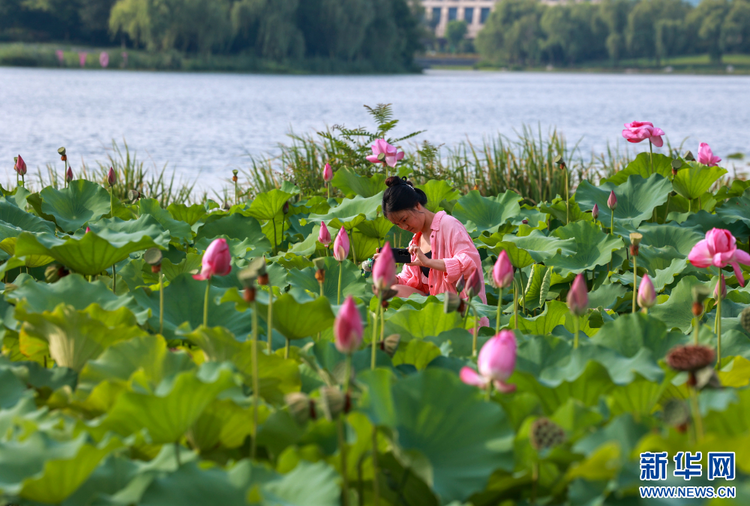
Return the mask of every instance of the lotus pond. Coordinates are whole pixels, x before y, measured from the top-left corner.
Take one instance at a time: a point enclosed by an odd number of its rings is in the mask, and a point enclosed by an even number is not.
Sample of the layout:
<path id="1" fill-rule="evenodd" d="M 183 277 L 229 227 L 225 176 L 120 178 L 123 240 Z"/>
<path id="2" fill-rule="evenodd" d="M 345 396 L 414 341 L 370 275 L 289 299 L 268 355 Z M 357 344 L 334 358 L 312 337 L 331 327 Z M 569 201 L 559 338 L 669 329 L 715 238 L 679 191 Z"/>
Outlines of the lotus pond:
<path id="1" fill-rule="evenodd" d="M 399 506 L 531 504 L 626 505 L 655 502 L 639 497 L 639 485 L 735 486 L 736 499 L 692 499 L 690 504 L 748 504 L 750 497 L 750 319 L 741 315 L 750 302 L 750 290 L 728 265 L 723 270 L 727 294 L 718 306 L 719 267 L 700 268 L 687 260 L 692 250 L 714 227 L 732 232 L 739 251 L 747 250 L 750 230 L 750 182 L 721 180 L 726 171 L 687 159 L 642 153 L 619 173 L 597 185 L 584 181 L 567 195 L 535 205 L 512 191 L 486 197 L 476 190 L 462 194 L 440 179 L 422 185 L 431 211 L 445 210 L 464 223 L 483 259 L 488 305 L 472 301 L 470 312 L 449 311 L 443 295 L 391 299 L 382 312 L 371 278 L 359 265 L 385 243 L 405 247 L 410 237 L 381 215 L 384 174 L 365 175 L 340 167 L 331 183 L 338 196 L 329 197 L 326 189 L 307 195 L 291 182 L 224 210 L 214 203 L 162 207 L 151 198 L 122 201 L 94 181 L 72 180 L 65 189 L 5 190 L 0 200 L 2 355 L 0 359 L 0 503 L 23 505 L 364 505 Z M 478 317 L 491 320 L 475 335 L 478 350 L 501 328 L 514 332 L 518 348 L 511 393 L 489 392 L 460 381 L 463 367 L 476 368 L 473 328 Z M 334 320 L 345 298 L 353 298 L 364 325 L 364 343 L 348 359 L 334 344 Z M 696 342 L 717 351 L 719 332 L 722 352 L 709 366 L 687 372 L 666 359 L 672 349 Z M 204 281 L 193 279 L 208 247 L 217 238 L 225 239 L 231 254 L 231 273 Z M 348 258 L 339 264 L 317 239 L 323 222 L 333 235 L 343 226 L 352 244 Z M 668 474 L 662 483 L 643 482 L 641 453 L 669 452 Z M 736 479 L 708 479 L 708 452 L 736 452 Z M 673 474 L 677 452 L 701 452 L 702 475 L 686 480 Z M 503 250 L 514 267 L 513 290 L 493 287 L 491 270 Z M 575 316 L 566 305 L 573 280 L 581 273 L 588 302 Z M 656 297 L 647 313 L 634 306 L 634 293 L 647 275 Z M 612 194 L 618 201 L 613 211 L 607 206 Z"/>

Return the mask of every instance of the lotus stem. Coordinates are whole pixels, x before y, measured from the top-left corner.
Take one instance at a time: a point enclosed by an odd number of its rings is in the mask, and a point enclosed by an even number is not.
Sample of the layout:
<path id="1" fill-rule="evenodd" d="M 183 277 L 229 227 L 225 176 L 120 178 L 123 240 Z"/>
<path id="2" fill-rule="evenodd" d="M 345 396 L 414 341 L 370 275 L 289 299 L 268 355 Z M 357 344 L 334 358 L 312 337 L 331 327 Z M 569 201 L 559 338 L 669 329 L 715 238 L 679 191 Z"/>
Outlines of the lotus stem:
<path id="1" fill-rule="evenodd" d="M 339 262 L 340 269 L 339 270 L 338 284 L 337 305 L 341 304 L 340 300 L 341 296 L 341 292 L 342 274 L 342 262 Z"/>
<path id="2" fill-rule="evenodd" d="M 284 358 L 287 359 L 289 358 L 290 345 L 290 341 L 287 337 L 285 345 Z"/>
<path id="3" fill-rule="evenodd" d="M 272 222 L 274 238 L 273 249 L 274 256 L 276 256 L 277 252 L 277 237 L 275 225 L 275 218 L 276 217 L 272 218 Z"/>
<path id="4" fill-rule="evenodd" d="M 319 281 L 320 289 L 320 297 L 323 297 L 324 295 L 324 283 Z"/>
<path id="5" fill-rule="evenodd" d="M 163 318 L 164 310 L 164 293 L 163 272 L 159 271 L 159 280 L 160 300 L 159 304 L 160 310 L 159 319 L 160 331 L 160 335 L 164 336 L 163 335 L 163 326 L 164 316 Z"/>
<path id="6" fill-rule="evenodd" d="M 116 266 L 114 263 L 112 266 L 112 276 L 113 282 L 112 291 L 116 296 Z M 27 271 L 28 273 L 28 269 L 27 267 Z"/>
<path id="7" fill-rule="evenodd" d="M 175 455 L 177 466 L 177 467 L 181 467 L 180 449 L 180 445 L 179 441 L 175 441 L 174 446 Z"/>
<path id="8" fill-rule="evenodd" d="M 338 442 L 339 444 L 343 484 L 342 493 L 342 506 L 349 506 L 349 488 L 347 468 L 347 453 L 345 436 L 344 415 L 342 414 L 338 417 L 337 424 Z"/>
<path id="9" fill-rule="evenodd" d="M 656 172 L 654 171 L 653 152 L 653 145 L 650 139 L 649 140 L 650 156 L 650 160 L 651 170 L 650 175 L 652 175 Z"/>
<path id="10" fill-rule="evenodd" d="M 268 325 L 267 348 L 268 353 L 271 354 L 272 352 L 272 347 L 273 313 L 273 287 L 270 281 L 268 285 L 269 291 L 269 300 L 267 318 Z M 286 354 L 285 358 L 288 358 L 288 350 L 289 344 L 287 339 L 287 345 Z"/>
<path id="11" fill-rule="evenodd" d="M 499 289 L 499 294 L 497 310 L 496 315 L 496 334 L 499 333 L 501 322 L 501 315 L 502 303 L 503 289 L 501 286 Z"/>
<path id="12" fill-rule="evenodd" d="M 203 325 L 207 327 L 208 315 L 209 300 L 210 294 L 210 276 L 207 281 L 206 288 L 204 303 L 203 324 Z"/>
<path id="13" fill-rule="evenodd" d="M 633 315 L 636 311 L 637 303 L 637 288 L 638 290 L 637 281 L 637 255 L 633 255 L 633 261 L 634 267 L 633 271 L 634 281 L 633 295 L 632 306 L 632 311 Z"/>
<path id="14" fill-rule="evenodd" d="M 537 487 L 539 474 L 539 465 L 536 460 L 532 465 L 532 484 L 531 497 L 530 502 L 532 506 L 536 504 Z"/>
<path id="15" fill-rule="evenodd" d="M 354 264 L 357 265 L 356 251 L 354 243 L 354 230 L 352 227 L 351 235 L 351 239 L 350 244 L 353 261 Z"/>
<path id="16" fill-rule="evenodd" d="M 474 324 L 473 335 L 473 352 L 472 356 L 477 356 L 477 343 L 478 339 L 479 321 L 478 312 L 476 308 L 471 303 L 470 308 L 473 311 L 475 320 Z"/>
<path id="17" fill-rule="evenodd" d="M 485 397 L 487 401 L 491 401 L 492 395 L 492 391 L 493 385 L 492 381 L 489 381 L 487 384 L 487 388 L 485 393 Z"/>
<path id="18" fill-rule="evenodd" d="M 567 169 L 564 170 L 565 174 L 565 178 L 566 200 L 566 225 L 570 223 L 570 217 L 569 194 L 569 177 Z"/>
<path id="19" fill-rule="evenodd" d="M 580 318 L 579 316 L 574 314 L 574 349 L 577 349 L 579 346 L 579 340 L 580 322 Z"/>
<path id="20" fill-rule="evenodd" d="M 252 351 L 253 397 L 253 403 L 254 407 L 253 418 L 253 429 L 251 445 L 251 459 L 255 459 L 257 443 L 258 417 L 259 403 L 259 388 L 258 365 L 258 329 L 257 302 L 253 300 L 253 312 L 252 321 L 253 325 L 252 336 Z"/>
<path id="21" fill-rule="evenodd" d="M 703 427 L 698 398 L 698 393 L 695 386 L 688 386 L 690 393 L 690 402 L 695 432 L 696 441 L 699 443 L 703 440 Z M 690 372 L 689 375 L 694 376 L 694 373 Z"/>
<path id="22" fill-rule="evenodd" d="M 344 392 L 347 393 L 349 392 L 350 385 L 350 380 L 352 369 L 352 356 L 349 352 L 346 357 L 346 365 L 345 372 L 346 374 L 344 384 Z"/>
<path id="23" fill-rule="evenodd" d="M 326 185 L 327 191 L 327 198 L 330 199 L 330 185 L 327 181 Z"/>
<path id="24" fill-rule="evenodd" d="M 611 214 L 611 220 L 610 235 L 613 235 L 614 233 L 614 209 L 610 210 Z"/>
<path id="25" fill-rule="evenodd" d="M 377 432 L 377 426 L 373 425 L 372 438 L 372 443 L 373 447 L 372 454 L 373 478 L 373 506 L 379 506 L 379 491 L 378 468 L 378 461 L 377 459 L 378 455 Z"/>
<path id="26" fill-rule="evenodd" d="M 382 308 L 382 296 L 383 295 L 379 294 L 378 301 L 378 305 L 375 312 L 373 319 L 372 349 L 371 352 L 371 368 L 373 371 L 376 367 L 376 349 L 378 342 L 378 316 Z"/>
<path id="27" fill-rule="evenodd" d="M 694 319 L 694 333 L 693 331 L 694 337 L 694 344 L 698 346 L 699 340 L 699 332 L 700 320 L 700 316 L 695 316 Z"/>
<path id="28" fill-rule="evenodd" d="M 380 329 L 381 333 L 380 337 L 380 341 L 383 342 L 384 340 L 385 320 L 385 308 L 381 308 L 380 313 L 380 318 L 381 322 Z"/>
<path id="29" fill-rule="evenodd" d="M 721 358 L 721 319 L 722 297 L 722 281 L 720 273 L 719 281 L 717 303 L 717 311 L 715 321 L 716 321 L 717 337 L 717 361 L 715 366 L 717 370 L 720 368 Z"/>
<path id="30" fill-rule="evenodd" d="M 518 286 L 515 279 L 514 278 L 513 284 L 514 282 L 514 329 L 517 330 L 518 328 Z"/>

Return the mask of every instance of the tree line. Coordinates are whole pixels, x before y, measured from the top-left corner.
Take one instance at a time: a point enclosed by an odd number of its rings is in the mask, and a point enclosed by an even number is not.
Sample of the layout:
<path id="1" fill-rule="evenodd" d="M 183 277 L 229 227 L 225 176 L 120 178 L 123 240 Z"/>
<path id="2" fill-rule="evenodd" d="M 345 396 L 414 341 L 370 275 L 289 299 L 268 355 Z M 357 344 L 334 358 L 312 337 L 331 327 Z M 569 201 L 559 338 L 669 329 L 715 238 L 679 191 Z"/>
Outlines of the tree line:
<path id="1" fill-rule="evenodd" d="M 307 59 L 323 59 L 346 63 L 367 62 L 366 68 L 377 71 L 410 70 L 413 66 L 413 55 L 421 46 L 422 27 L 417 3 L 413 7 L 408 0 L 0 0 L 0 40 L 41 41 L 68 41 L 96 45 L 111 45 L 113 41 L 127 47 L 143 48 L 154 51 L 175 50 L 203 55 L 220 54 L 241 54 L 278 62 L 301 61 Z"/>
<path id="2" fill-rule="evenodd" d="M 603 0 L 598 3 L 581 2 L 555 6 L 542 5 L 536 0 L 501 0 L 496 5 L 483 30 L 478 34 L 475 45 L 484 59 L 495 64 L 532 66 L 541 64 L 572 65 L 589 61 L 609 59 L 615 66 L 624 58 L 650 58 L 658 65 L 670 57 L 693 54 L 709 54 L 712 62 L 720 63 L 724 53 L 750 53 L 750 0 L 702 0 L 697 6 L 682 0 Z"/>

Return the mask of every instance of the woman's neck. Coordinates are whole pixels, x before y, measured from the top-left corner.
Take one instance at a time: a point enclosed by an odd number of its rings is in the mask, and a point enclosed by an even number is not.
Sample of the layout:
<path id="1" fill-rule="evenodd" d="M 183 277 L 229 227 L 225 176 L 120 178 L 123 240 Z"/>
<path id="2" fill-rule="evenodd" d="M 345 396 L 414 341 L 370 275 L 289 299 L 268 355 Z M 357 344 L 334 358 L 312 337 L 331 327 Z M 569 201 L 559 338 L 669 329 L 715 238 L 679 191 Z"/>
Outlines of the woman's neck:
<path id="1" fill-rule="evenodd" d="M 436 214 L 424 208 L 425 217 L 424 225 L 421 231 L 422 235 L 428 237 L 430 236 L 432 222 Z"/>

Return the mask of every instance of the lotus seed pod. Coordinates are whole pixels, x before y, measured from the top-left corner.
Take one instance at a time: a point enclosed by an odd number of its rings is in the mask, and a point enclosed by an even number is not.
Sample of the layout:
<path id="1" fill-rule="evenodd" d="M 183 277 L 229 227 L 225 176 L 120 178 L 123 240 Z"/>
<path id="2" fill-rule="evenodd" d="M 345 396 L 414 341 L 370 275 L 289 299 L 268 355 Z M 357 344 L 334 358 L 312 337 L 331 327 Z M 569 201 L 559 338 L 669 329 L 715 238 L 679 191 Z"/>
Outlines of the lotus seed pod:
<path id="1" fill-rule="evenodd" d="M 565 434 L 563 429 L 558 425 L 546 418 L 539 418 L 532 423 L 530 430 L 530 440 L 533 447 L 538 450 L 550 449 L 565 442 Z"/>
<path id="2" fill-rule="evenodd" d="M 256 291 L 255 287 L 251 286 L 249 287 L 245 287 L 243 291 L 243 298 L 246 302 L 251 303 L 255 301 Z"/>
<path id="3" fill-rule="evenodd" d="M 683 157 L 685 160 L 690 161 L 695 161 L 694 155 L 693 155 L 691 151 L 687 151 Z"/>
<path id="4" fill-rule="evenodd" d="M 690 411 L 688 405 L 683 401 L 675 398 L 671 398 L 664 404 L 662 417 L 665 424 L 675 427 L 681 426 L 689 421 L 690 417 Z"/>
<path id="5" fill-rule="evenodd" d="M 325 281 L 325 270 L 324 270 L 321 269 L 316 271 L 315 276 L 316 280 L 320 283 L 324 283 Z"/>
<path id="6" fill-rule="evenodd" d="M 318 270 L 325 270 L 325 259 L 323 258 L 317 258 L 313 260 L 314 267 Z"/>
<path id="7" fill-rule="evenodd" d="M 144 254 L 143 258 L 146 263 L 152 265 L 152 266 L 156 265 L 160 265 L 163 258 L 163 252 L 158 248 L 149 248 Z"/>
<path id="8" fill-rule="evenodd" d="M 748 332 L 750 332 L 750 307 L 747 307 L 741 312 L 740 319 L 742 327 Z"/>
<path id="9" fill-rule="evenodd" d="M 715 354 L 714 350 L 708 347 L 700 345 L 686 345 L 684 346 L 676 346 L 670 350 L 666 357 L 667 364 L 673 369 L 677 371 L 694 373 L 699 370 L 711 365 L 715 358 Z"/>
<path id="10" fill-rule="evenodd" d="M 641 242 L 643 237 L 642 234 L 638 233 L 632 233 L 631 232 L 630 237 L 631 244 L 637 247 L 640 243 Z"/>
<path id="11" fill-rule="evenodd" d="M 60 147 L 57 151 L 58 151 L 58 154 L 62 155 L 60 156 L 65 156 L 66 154 L 66 148 L 64 147 Z"/>
<path id="12" fill-rule="evenodd" d="M 695 372 L 695 389 L 701 390 L 705 388 L 717 389 L 723 388 L 721 382 L 713 367 L 706 367 Z"/>
<path id="13" fill-rule="evenodd" d="M 265 286 L 269 284 L 269 277 L 267 272 L 263 272 L 265 273 L 259 275 L 257 279 L 258 284 L 262 286 Z"/>
<path id="14" fill-rule="evenodd" d="M 692 313 L 694 316 L 699 317 L 703 312 L 704 307 L 702 303 L 700 302 L 693 302 L 692 307 Z"/>
<path id="15" fill-rule="evenodd" d="M 299 392 L 294 392 L 286 395 L 285 400 L 289 410 L 289 412 L 298 424 L 303 425 L 311 418 L 316 419 L 315 404 L 306 394 Z"/>
<path id="16" fill-rule="evenodd" d="M 698 302 L 702 304 L 705 300 L 710 294 L 710 290 L 703 285 L 697 285 L 692 288 L 692 294 L 694 302 Z"/>
<path id="17" fill-rule="evenodd" d="M 400 334 L 394 334 L 386 337 L 384 341 L 380 343 L 381 350 L 388 354 L 392 358 L 395 354 L 400 342 Z"/>
<path id="18" fill-rule="evenodd" d="M 321 406 L 325 415 L 328 420 L 332 420 L 338 417 L 338 415 L 344 411 L 346 399 L 343 393 L 337 387 L 325 386 L 320 389 L 320 400 Z"/>

